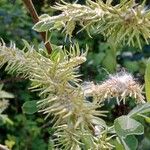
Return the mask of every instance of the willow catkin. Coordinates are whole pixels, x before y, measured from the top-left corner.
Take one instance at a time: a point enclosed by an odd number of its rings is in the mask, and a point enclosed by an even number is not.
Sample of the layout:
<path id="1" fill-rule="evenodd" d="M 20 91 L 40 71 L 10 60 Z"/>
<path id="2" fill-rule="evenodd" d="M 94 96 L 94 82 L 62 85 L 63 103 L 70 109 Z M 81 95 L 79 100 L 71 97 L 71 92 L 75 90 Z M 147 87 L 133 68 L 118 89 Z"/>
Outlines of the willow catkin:
<path id="1" fill-rule="evenodd" d="M 124 104 L 127 97 L 131 97 L 135 99 L 137 103 L 144 103 L 144 97 L 142 94 L 142 86 L 137 83 L 131 74 L 124 72 L 123 73 L 119 73 L 113 76 L 113 75 L 111 76 L 106 80 L 100 84 L 96 84 L 96 85 L 92 82 L 84 86 L 84 90 L 85 96 L 93 96 L 99 102 L 105 101 L 103 100 L 108 99 L 115 97 L 117 99 L 117 103 L 120 104 L 120 101 L 123 101 Z"/>

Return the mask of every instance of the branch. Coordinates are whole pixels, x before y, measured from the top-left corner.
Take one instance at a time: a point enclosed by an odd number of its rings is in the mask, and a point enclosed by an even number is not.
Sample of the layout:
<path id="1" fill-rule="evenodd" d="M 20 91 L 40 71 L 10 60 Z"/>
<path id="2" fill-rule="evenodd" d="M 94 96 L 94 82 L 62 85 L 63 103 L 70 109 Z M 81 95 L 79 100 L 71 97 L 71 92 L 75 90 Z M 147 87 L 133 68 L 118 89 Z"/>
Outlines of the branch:
<path id="1" fill-rule="evenodd" d="M 37 23 L 39 20 L 39 18 L 34 6 L 32 2 L 32 0 L 23 0 L 23 1 L 29 12 L 31 16 L 34 23 Z M 40 32 L 40 33 L 45 44 L 45 46 L 47 50 L 48 54 L 51 54 L 52 48 L 50 42 L 46 42 L 46 32 Z"/>
<path id="2" fill-rule="evenodd" d="M 10 150 L 6 147 L 8 146 L 1 145 L 0 143 L 0 150 Z"/>

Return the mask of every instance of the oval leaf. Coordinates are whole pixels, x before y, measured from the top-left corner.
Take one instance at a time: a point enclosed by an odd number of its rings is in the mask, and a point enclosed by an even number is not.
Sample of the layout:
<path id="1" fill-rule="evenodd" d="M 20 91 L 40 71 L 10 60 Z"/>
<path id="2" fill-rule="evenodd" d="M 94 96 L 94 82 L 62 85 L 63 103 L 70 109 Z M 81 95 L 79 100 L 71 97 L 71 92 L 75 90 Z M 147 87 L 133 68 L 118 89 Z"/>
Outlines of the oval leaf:
<path id="1" fill-rule="evenodd" d="M 142 124 L 133 119 L 128 117 L 129 116 L 122 116 L 120 117 L 116 119 L 115 118 L 114 127 L 116 132 L 119 137 L 127 138 L 125 137 L 128 135 L 140 135 L 144 133 L 144 128 Z"/>
<path id="2" fill-rule="evenodd" d="M 22 107 L 23 113 L 29 114 L 33 114 L 38 111 L 37 105 L 37 101 L 35 100 L 33 101 L 28 101 L 24 103 Z"/>
<path id="3" fill-rule="evenodd" d="M 122 139 L 122 142 L 124 146 L 125 150 L 137 150 L 138 144 L 138 142 L 134 135 L 130 135 L 128 136 L 124 139 Z"/>

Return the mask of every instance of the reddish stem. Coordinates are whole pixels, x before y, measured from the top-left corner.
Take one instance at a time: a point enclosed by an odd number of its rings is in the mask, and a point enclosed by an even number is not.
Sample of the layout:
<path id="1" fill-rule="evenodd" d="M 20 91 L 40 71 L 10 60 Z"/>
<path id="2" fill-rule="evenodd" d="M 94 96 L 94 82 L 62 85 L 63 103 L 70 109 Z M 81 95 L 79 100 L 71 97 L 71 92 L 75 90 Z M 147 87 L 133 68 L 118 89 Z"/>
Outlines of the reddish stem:
<path id="1" fill-rule="evenodd" d="M 32 2 L 32 0 L 23 0 L 23 1 L 27 8 L 31 16 L 34 23 L 37 23 L 39 20 L 39 18 L 36 10 Z M 40 33 L 45 44 L 45 46 L 47 50 L 48 54 L 51 54 L 52 48 L 50 42 L 46 42 L 46 32 L 40 32 Z"/>

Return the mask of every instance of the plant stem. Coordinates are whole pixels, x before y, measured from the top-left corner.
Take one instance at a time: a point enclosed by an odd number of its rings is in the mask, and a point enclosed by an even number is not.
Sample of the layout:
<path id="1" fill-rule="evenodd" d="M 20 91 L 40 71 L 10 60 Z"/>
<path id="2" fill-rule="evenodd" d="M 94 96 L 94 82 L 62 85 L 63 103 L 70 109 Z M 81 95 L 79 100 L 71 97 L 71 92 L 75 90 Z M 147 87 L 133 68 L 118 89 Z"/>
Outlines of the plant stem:
<path id="1" fill-rule="evenodd" d="M 39 20 L 39 18 L 36 10 L 32 2 L 32 0 L 23 0 L 23 1 L 29 12 L 31 16 L 34 23 L 37 23 Z M 45 44 L 45 46 L 47 50 L 48 54 L 51 54 L 52 48 L 50 42 L 46 42 L 46 32 L 40 32 L 40 33 Z"/>

